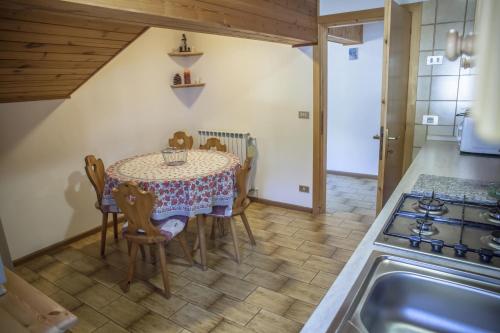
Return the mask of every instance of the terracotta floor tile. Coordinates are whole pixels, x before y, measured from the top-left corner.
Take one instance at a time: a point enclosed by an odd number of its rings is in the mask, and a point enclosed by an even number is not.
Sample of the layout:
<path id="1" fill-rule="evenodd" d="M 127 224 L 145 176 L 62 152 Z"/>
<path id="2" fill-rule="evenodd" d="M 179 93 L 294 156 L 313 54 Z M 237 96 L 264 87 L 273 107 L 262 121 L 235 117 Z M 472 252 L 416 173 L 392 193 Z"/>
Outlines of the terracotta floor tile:
<path id="1" fill-rule="evenodd" d="M 304 241 L 304 242 L 297 250 L 305 253 L 326 257 L 331 257 L 335 251 L 336 249 L 335 247 L 327 245 L 315 243 L 315 242 L 308 241 Z"/>
<path id="2" fill-rule="evenodd" d="M 277 234 L 288 236 L 290 236 L 300 229 L 296 228 L 289 225 L 275 223 L 271 223 L 266 230 L 267 231 L 273 232 Z"/>
<path id="3" fill-rule="evenodd" d="M 57 292 L 51 294 L 50 297 L 52 299 L 66 309 L 70 311 L 71 311 L 78 307 L 82 304 L 82 302 L 76 298 L 62 290 L 55 291 Z"/>
<path id="4" fill-rule="evenodd" d="M 226 321 L 221 321 L 217 326 L 216 328 L 211 331 L 211 333 L 252 333 L 254 332 L 245 327 L 235 325 Z"/>
<path id="5" fill-rule="evenodd" d="M 249 323 L 247 327 L 258 333 L 288 333 L 299 332 L 302 326 L 302 325 L 294 321 L 275 314 L 271 312 L 265 310 L 261 310 Z"/>
<path id="6" fill-rule="evenodd" d="M 102 326 L 109 321 L 109 319 L 95 310 L 88 306 L 84 304 L 79 307 L 73 311 L 73 314 L 78 317 L 78 321 L 76 326 L 71 329 L 72 332 L 77 333 L 91 332 L 98 328 Z"/>
<path id="7" fill-rule="evenodd" d="M 305 323 L 315 309 L 315 306 L 308 303 L 296 300 L 292 305 L 287 311 L 284 316 L 285 317 L 289 319 L 291 319 L 302 324 L 306 324 Z"/>
<path id="8" fill-rule="evenodd" d="M 142 299 L 139 303 L 143 306 L 156 313 L 166 318 L 169 317 L 188 303 L 175 295 L 171 295 L 169 299 L 160 294 L 155 292 Z"/>
<path id="9" fill-rule="evenodd" d="M 311 282 L 318 272 L 318 270 L 311 269 L 307 269 L 303 268 L 299 265 L 294 264 L 289 262 L 285 262 L 276 269 L 275 273 L 277 273 L 299 281 L 307 283 Z"/>
<path id="10" fill-rule="evenodd" d="M 83 256 L 83 257 L 77 260 L 70 262 L 69 265 L 70 266 L 75 270 L 83 274 L 88 275 L 89 275 L 95 272 L 105 266 L 105 263 L 97 259 L 87 256 Z"/>
<path id="11" fill-rule="evenodd" d="M 170 320 L 181 326 L 194 333 L 208 333 L 218 325 L 221 320 L 222 322 L 222 317 L 216 314 L 214 314 L 201 308 L 191 304 L 188 304 L 170 317 Z"/>
<path id="12" fill-rule="evenodd" d="M 24 264 L 24 266 L 36 272 L 56 261 L 52 256 L 46 255 L 42 255 L 31 260 Z"/>
<path id="13" fill-rule="evenodd" d="M 263 270 L 258 268 L 254 268 L 244 279 L 245 280 L 259 286 L 275 291 L 279 290 L 288 279 L 287 277 L 271 272 Z"/>
<path id="14" fill-rule="evenodd" d="M 312 241 L 318 243 L 324 243 L 328 237 L 328 235 L 324 233 L 320 232 L 316 232 L 307 230 L 300 229 L 292 236 L 295 238 L 299 239 Z"/>
<path id="15" fill-rule="evenodd" d="M 243 263 L 239 264 L 236 261 L 224 258 L 217 262 L 217 263 L 214 267 L 215 270 L 225 274 L 231 275 L 235 277 L 242 278 L 248 274 L 252 269 L 253 267 Z"/>
<path id="16" fill-rule="evenodd" d="M 125 280 L 127 276 L 125 271 L 119 270 L 111 266 L 106 266 L 97 271 L 91 275 L 92 278 L 102 284 L 110 288 L 117 284 L 121 281 Z"/>
<path id="17" fill-rule="evenodd" d="M 51 282 L 41 277 L 40 278 L 32 282 L 31 284 L 43 293 L 48 296 L 49 296 L 61 289 Z"/>
<path id="18" fill-rule="evenodd" d="M 273 271 L 283 263 L 284 261 L 281 259 L 271 257 L 254 252 L 253 252 L 243 260 L 244 263 L 254 267 L 269 271 Z"/>
<path id="19" fill-rule="evenodd" d="M 133 281 L 129 287 L 128 292 L 124 292 L 119 285 L 113 285 L 112 290 L 134 302 L 138 302 L 143 299 L 150 295 L 154 292 L 154 288 L 150 285 L 142 281 Z"/>
<path id="20" fill-rule="evenodd" d="M 269 242 L 261 241 L 258 240 L 256 245 L 246 244 L 245 243 L 244 248 L 248 249 L 254 252 L 267 256 L 273 253 L 279 246 L 275 244 Z"/>
<path id="21" fill-rule="evenodd" d="M 199 306 L 203 308 L 206 308 L 217 301 L 217 300 L 223 296 L 221 292 L 199 284 L 192 282 L 176 293 L 176 295 L 191 303 Z"/>
<path id="22" fill-rule="evenodd" d="M 128 330 L 135 333 L 156 333 L 160 332 L 165 333 L 178 333 L 184 329 L 171 321 L 165 318 L 153 313 L 148 313 L 130 326 Z"/>
<path id="23" fill-rule="evenodd" d="M 345 264 L 336 260 L 318 256 L 313 255 L 307 260 L 303 266 L 303 268 L 315 270 L 320 270 L 334 274 L 339 274 L 343 268 Z"/>
<path id="24" fill-rule="evenodd" d="M 286 215 L 268 214 L 268 215 L 264 217 L 264 220 L 274 223 L 286 226 L 290 224 L 290 222 L 294 221 L 296 219 L 292 216 Z"/>
<path id="25" fill-rule="evenodd" d="M 169 280 L 169 284 L 171 293 L 174 293 L 180 290 L 185 286 L 191 282 L 187 279 L 181 276 L 177 275 L 173 273 L 169 273 L 168 276 Z M 159 289 L 162 290 L 164 289 L 163 278 L 161 274 L 162 273 L 160 273 L 148 280 L 149 282 Z"/>
<path id="26" fill-rule="evenodd" d="M 121 295 L 112 290 L 100 284 L 95 284 L 95 285 L 76 295 L 79 300 L 95 309 L 99 309 L 103 307 L 109 303 L 119 298 Z"/>
<path id="27" fill-rule="evenodd" d="M 279 234 L 276 234 L 275 236 L 269 239 L 269 242 L 280 246 L 289 248 L 293 249 L 297 249 L 304 241 L 303 239 L 299 239 Z"/>
<path id="28" fill-rule="evenodd" d="M 278 258 L 291 262 L 298 265 L 302 265 L 310 256 L 309 254 L 305 253 L 295 250 L 284 247 L 279 247 L 276 251 L 272 253 L 272 256 Z"/>
<path id="29" fill-rule="evenodd" d="M 94 331 L 92 332 L 95 333 L 127 333 L 127 330 L 110 321 L 105 324 Z"/>
<path id="30" fill-rule="evenodd" d="M 40 276 L 51 282 L 54 282 L 59 279 L 75 271 L 70 267 L 60 262 L 54 262 L 39 270 L 38 273 Z"/>
<path id="31" fill-rule="evenodd" d="M 194 282 L 205 285 L 209 285 L 213 283 L 219 279 L 223 274 L 223 273 L 214 270 L 209 267 L 205 272 L 198 267 L 192 267 L 182 272 L 181 276 L 186 278 Z"/>
<path id="32" fill-rule="evenodd" d="M 138 304 L 131 301 L 124 297 L 121 297 L 116 300 L 112 302 L 100 309 L 100 312 L 107 316 L 109 318 L 123 327 L 127 327 L 141 318 L 149 311 L 146 308 Z"/>
<path id="33" fill-rule="evenodd" d="M 312 304 L 317 305 L 325 294 L 327 290 L 323 288 L 298 281 L 290 279 L 284 285 L 279 292 L 299 300 Z"/>
<path id="34" fill-rule="evenodd" d="M 314 277 L 314 278 L 311 282 L 311 284 L 322 287 L 328 289 L 329 289 L 335 280 L 337 276 L 333 274 L 321 271 Z"/>
<path id="35" fill-rule="evenodd" d="M 289 308 L 293 303 L 294 299 L 282 293 L 275 292 L 266 288 L 258 287 L 246 300 L 246 302 L 267 310 L 279 315 L 283 315 Z"/>
<path id="36" fill-rule="evenodd" d="M 31 283 L 35 281 L 39 278 L 39 275 L 37 273 L 30 269 L 25 266 L 19 266 L 14 268 L 14 272 L 22 278 L 29 283 Z"/>
<path id="37" fill-rule="evenodd" d="M 93 280 L 82 274 L 77 272 L 73 272 L 54 282 L 55 285 L 72 295 L 74 295 L 83 291 L 94 285 L 95 283 Z"/>
<path id="38" fill-rule="evenodd" d="M 210 286 L 210 287 L 232 297 L 238 299 L 243 300 L 258 287 L 254 284 L 228 275 L 224 275 Z"/>
<path id="39" fill-rule="evenodd" d="M 260 309 L 259 307 L 246 302 L 238 301 L 225 296 L 218 300 L 207 309 L 211 312 L 218 314 L 228 320 L 243 326 L 247 324 L 255 315 Z"/>

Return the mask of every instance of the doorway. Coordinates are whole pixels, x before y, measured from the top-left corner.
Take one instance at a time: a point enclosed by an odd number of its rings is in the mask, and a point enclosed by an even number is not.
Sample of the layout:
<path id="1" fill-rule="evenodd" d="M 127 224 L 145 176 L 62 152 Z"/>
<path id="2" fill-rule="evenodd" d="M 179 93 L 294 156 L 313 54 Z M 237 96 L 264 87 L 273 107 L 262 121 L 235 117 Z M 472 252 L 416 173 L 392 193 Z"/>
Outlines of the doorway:
<path id="1" fill-rule="evenodd" d="M 328 85 L 328 44 L 329 28 L 363 24 L 382 21 L 384 25 L 382 77 L 382 92 L 380 96 L 380 118 L 378 134 L 370 133 L 373 138 L 379 140 L 378 148 L 379 164 L 377 176 L 376 214 L 380 211 L 408 167 L 412 151 L 410 142 L 413 136 L 416 88 L 416 73 L 418 69 L 418 55 L 421 7 L 420 3 L 401 6 L 391 0 L 386 0 L 384 7 L 361 11 L 320 16 L 318 20 L 318 44 L 314 49 L 314 71 L 313 146 L 313 213 L 317 214 L 326 212 L 327 189 L 325 185 L 327 180 Z"/>
<path id="2" fill-rule="evenodd" d="M 382 91 L 382 66 L 384 25 L 383 20 L 359 25 L 346 26 L 341 29 L 328 28 L 327 73 L 327 103 L 326 178 L 326 213 L 354 213 L 353 217 L 374 221 L 377 190 L 377 177 L 379 165 L 379 141 L 372 137 L 379 133 L 380 119 L 380 98 Z M 339 38 L 340 33 L 345 36 L 348 31 L 351 39 Z"/>

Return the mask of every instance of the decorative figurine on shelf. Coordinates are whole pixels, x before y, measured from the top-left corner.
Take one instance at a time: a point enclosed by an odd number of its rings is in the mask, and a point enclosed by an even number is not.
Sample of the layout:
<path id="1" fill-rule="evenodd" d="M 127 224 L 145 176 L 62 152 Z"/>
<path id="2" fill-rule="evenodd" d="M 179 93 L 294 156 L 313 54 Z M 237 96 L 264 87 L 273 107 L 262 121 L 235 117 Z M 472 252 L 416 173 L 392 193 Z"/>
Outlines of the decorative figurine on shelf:
<path id="1" fill-rule="evenodd" d="M 191 52 L 191 48 L 187 46 L 187 39 L 185 34 L 182 34 L 182 40 L 181 38 L 182 44 L 183 45 L 179 46 L 179 52 Z"/>
<path id="2" fill-rule="evenodd" d="M 173 80 L 173 84 L 176 85 L 181 85 L 182 83 L 182 79 L 180 74 L 178 73 L 177 72 L 174 76 Z"/>
<path id="3" fill-rule="evenodd" d="M 189 69 L 185 69 L 184 72 L 184 84 L 191 84 L 191 73 Z"/>

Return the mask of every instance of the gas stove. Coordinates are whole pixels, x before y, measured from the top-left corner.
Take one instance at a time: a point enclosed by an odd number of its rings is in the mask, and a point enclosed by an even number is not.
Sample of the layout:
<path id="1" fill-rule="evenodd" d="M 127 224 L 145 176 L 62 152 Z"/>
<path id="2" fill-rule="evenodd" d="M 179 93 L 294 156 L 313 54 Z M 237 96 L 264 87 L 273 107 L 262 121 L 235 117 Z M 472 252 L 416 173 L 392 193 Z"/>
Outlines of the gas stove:
<path id="1" fill-rule="evenodd" d="M 483 204 L 469 201 L 465 197 L 461 200 L 445 199 L 433 194 L 429 198 L 412 194 L 403 194 L 386 224 L 374 243 L 377 244 L 419 252 L 477 265 L 485 266 L 500 270 L 500 202 L 496 205 Z"/>

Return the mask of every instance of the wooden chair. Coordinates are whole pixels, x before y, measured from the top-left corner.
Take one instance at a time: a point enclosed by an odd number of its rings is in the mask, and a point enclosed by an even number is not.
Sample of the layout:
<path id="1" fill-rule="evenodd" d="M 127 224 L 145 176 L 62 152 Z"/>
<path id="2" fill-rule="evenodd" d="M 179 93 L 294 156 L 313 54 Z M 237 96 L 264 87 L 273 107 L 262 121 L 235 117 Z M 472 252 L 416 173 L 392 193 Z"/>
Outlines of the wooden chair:
<path id="1" fill-rule="evenodd" d="M 172 138 L 170 138 L 168 143 L 169 147 L 181 149 L 191 149 L 193 145 L 193 138 L 192 136 L 188 136 L 185 132 L 181 131 L 176 131 L 178 132 L 175 132 Z"/>
<path id="2" fill-rule="evenodd" d="M 223 152 L 227 152 L 227 147 L 226 145 L 221 143 L 219 139 L 217 138 L 212 137 L 212 138 L 207 139 L 206 143 L 202 145 L 200 145 L 200 149 L 209 150 L 215 148 L 215 150 Z"/>
<path id="3" fill-rule="evenodd" d="M 102 206 L 102 200 L 104 188 L 105 176 L 105 170 L 104 165 L 101 159 L 96 159 L 95 155 L 89 155 L 85 157 L 85 170 L 87 175 L 95 190 L 97 196 L 97 200 L 94 207 L 99 210 L 102 214 L 101 244 L 100 251 L 101 257 L 105 256 L 106 237 L 108 221 L 108 215 L 110 211 L 109 207 Z M 114 240 L 118 240 L 118 212 L 111 212 L 113 219 Z"/>
<path id="4" fill-rule="evenodd" d="M 224 217 L 223 215 L 225 208 L 224 206 L 218 206 L 214 207 L 212 214 L 207 215 L 214 218 L 214 222 L 212 225 L 212 234 L 215 234 L 215 225 L 222 224 L 227 221 L 229 224 L 234 246 L 236 262 L 240 263 L 240 257 L 238 240 L 234 224 L 233 223 L 233 217 L 240 216 L 252 245 L 256 245 L 256 243 L 247 218 L 245 212 L 246 209 L 251 203 L 248 197 L 247 183 L 252 161 L 252 158 L 247 158 L 242 167 L 237 170 L 236 176 L 237 197 L 233 200 L 232 214 L 231 218 Z"/>
<path id="5" fill-rule="evenodd" d="M 160 262 L 165 294 L 168 299 L 170 296 L 170 292 L 166 259 L 166 247 L 167 242 L 177 237 L 188 262 L 192 265 L 193 261 L 186 240 L 184 231 L 187 223 L 187 218 L 179 217 L 170 218 L 156 224 L 153 224 L 150 218 L 156 199 L 153 193 L 141 190 L 134 182 L 123 182 L 117 188 L 113 189 L 113 196 L 119 208 L 125 215 L 128 221 L 127 225 L 123 225 L 124 236 L 129 246 L 129 263 L 127 279 L 122 287 L 123 291 L 128 291 L 133 278 L 138 249 L 142 245 L 157 245 L 160 256 Z"/>

